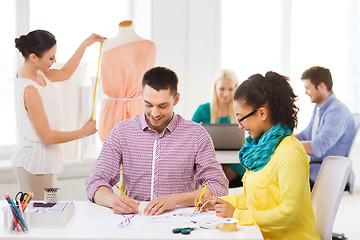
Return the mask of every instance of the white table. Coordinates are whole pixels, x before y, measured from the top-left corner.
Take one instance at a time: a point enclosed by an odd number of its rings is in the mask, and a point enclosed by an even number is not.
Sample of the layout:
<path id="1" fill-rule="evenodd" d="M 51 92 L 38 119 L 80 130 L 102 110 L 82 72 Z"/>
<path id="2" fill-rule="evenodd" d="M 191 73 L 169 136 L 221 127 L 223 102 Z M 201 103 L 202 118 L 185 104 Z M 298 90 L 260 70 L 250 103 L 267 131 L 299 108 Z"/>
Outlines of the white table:
<path id="1" fill-rule="evenodd" d="M 196 230 L 192 231 L 190 235 L 172 234 L 172 228 L 163 227 L 146 227 L 138 230 L 114 227 L 108 228 L 100 227 L 98 222 L 104 214 L 112 213 L 112 210 L 87 201 L 74 202 L 75 206 L 75 213 L 64 228 L 31 228 L 29 233 L 23 234 L 9 234 L 6 229 L 2 227 L 0 231 L 0 239 L 56 239 L 60 240 L 97 239 L 157 239 L 161 240 L 166 239 L 246 239 L 263 239 L 260 229 L 256 227 L 246 226 L 238 226 L 238 230 L 234 232 L 224 232 L 217 229 Z M 1 213 L 0 222 L 1 226 L 3 226 L 3 213 Z M 147 203 L 141 203 L 140 210 L 144 209 Z M 0 201 L 0 206 L 5 206 L 5 200 Z"/>
<path id="2" fill-rule="evenodd" d="M 239 164 L 239 159 L 238 157 L 239 151 L 222 151 L 216 150 L 216 157 L 218 161 L 222 164 L 230 164 L 235 163 Z"/>

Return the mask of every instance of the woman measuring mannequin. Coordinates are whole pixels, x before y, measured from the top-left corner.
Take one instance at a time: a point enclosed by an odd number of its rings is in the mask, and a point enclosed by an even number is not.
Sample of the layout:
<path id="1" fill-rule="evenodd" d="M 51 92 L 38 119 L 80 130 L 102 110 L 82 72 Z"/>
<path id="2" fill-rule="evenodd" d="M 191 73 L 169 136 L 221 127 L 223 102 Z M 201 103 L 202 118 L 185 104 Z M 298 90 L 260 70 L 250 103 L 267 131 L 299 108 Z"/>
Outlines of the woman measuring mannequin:
<path id="1" fill-rule="evenodd" d="M 63 164 L 63 157 L 60 144 L 88 136 L 96 132 L 96 123 L 90 119 L 78 130 L 72 131 L 61 131 L 62 127 L 62 119 L 59 102 L 59 97 L 55 88 L 52 82 L 60 82 L 69 79 L 78 66 L 86 48 L 96 42 L 102 42 L 105 38 L 97 34 L 93 34 L 82 43 L 71 58 L 66 63 L 61 69 L 49 69 L 56 60 L 55 55 L 57 50 L 56 39 L 50 32 L 43 30 L 36 30 L 15 39 L 16 47 L 25 59 L 18 72 L 15 82 L 15 103 L 18 135 L 16 147 L 12 157 L 18 182 L 21 191 L 26 192 L 33 191 L 35 200 L 43 200 L 44 192 L 43 188 L 57 187 L 57 179 L 56 174 L 62 170 Z"/>

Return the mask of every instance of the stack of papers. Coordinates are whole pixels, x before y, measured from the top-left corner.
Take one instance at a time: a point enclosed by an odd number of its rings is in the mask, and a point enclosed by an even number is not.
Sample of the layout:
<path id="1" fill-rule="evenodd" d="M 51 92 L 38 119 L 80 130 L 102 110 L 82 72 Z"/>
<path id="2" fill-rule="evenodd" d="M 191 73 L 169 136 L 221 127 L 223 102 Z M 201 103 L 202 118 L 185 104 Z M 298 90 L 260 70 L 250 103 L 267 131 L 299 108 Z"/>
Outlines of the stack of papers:
<path id="1" fill-rule="evenodd" d="M 60 228 L 64 227 L 73 215 L 75 210 L 74 202 L 65 201 L 67 202 L 57 202 L 54 206 L 50 207 L 35 207 L 33 202 L 31 203 L 29 211 L 30 211 L 30 217 L 31 227 L 51 227 Z"/>

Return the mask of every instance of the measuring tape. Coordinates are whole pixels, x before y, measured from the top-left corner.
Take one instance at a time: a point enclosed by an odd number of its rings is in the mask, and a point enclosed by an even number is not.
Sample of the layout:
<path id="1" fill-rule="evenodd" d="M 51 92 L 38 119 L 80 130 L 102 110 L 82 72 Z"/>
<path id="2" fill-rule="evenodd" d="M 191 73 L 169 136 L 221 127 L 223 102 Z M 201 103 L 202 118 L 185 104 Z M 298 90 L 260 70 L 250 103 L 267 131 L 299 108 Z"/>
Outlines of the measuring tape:
<path id="1" fill-rule="evenodd" d="M 98 79 L 99 69 L 101 54 L 102 46 L 103 42 L 101 42 L 100 44 L 99 59 L 98 57 L 97 71 L 95 84 L 94 91 L 93 101 L 92 108 L 91 116 L 91 120 L 93 120 L 93 117 L 95 105 L 96 92 L 97 88 L 97 83 Z"/>

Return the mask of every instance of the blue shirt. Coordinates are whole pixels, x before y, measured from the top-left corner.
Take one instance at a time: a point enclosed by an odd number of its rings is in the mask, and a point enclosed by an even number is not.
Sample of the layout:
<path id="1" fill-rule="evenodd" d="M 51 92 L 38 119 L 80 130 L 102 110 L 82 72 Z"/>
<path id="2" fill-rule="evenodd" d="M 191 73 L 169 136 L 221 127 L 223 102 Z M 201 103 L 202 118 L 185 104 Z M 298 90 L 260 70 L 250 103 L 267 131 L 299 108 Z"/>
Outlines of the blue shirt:
<path id="1" fill-rule="evenodd" d="M 316 110 L 316 106 L 315 106 L 310 123 L 304 130 L 297 135 L 298 139 L 301 141 L 310 141 L 310 144 L 314 153 L 311 157 L 311 163 L 321 163 L 323 159 L 329 156 L 348 156 L 348 154 L 356 132 L 354 120 L 348 108 L 341 102 L 337 98 L 333 92 L 319 109 L 319 121 L 315 136 L 312 140 L 311 136 Z M 320 164 L 310 164 L 310 179 L 314 181 L 320 168 Z"/>

